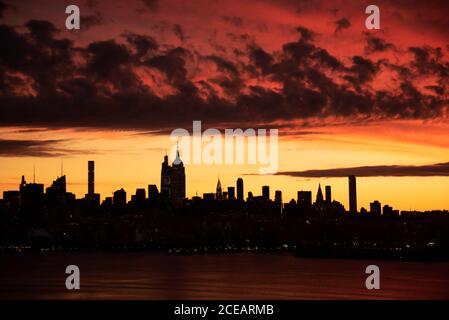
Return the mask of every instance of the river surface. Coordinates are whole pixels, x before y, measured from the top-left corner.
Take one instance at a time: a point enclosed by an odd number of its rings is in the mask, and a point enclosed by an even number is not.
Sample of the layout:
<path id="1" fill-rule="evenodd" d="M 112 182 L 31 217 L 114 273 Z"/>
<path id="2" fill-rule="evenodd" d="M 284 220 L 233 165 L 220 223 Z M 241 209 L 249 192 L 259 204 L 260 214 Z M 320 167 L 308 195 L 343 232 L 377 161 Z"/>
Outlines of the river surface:
<path id="1" fill-rule="evenodd" d="M 289 253 L 239 253 L 178 256 L 152 252 L 126 253 L 28 253 L 0 255 L 0 299 L 449 299 L 449 262 L 413 262 L 323 259 L 309 259 L 299 258 Z M 65 269 L 67 265 L 77 265 L 80 270 L 81 290 L 70 291 L 65 288 Z M 380 290 L 367 290 L 365 286 L 365 267 L 371 264 L 380 266 Z"/>

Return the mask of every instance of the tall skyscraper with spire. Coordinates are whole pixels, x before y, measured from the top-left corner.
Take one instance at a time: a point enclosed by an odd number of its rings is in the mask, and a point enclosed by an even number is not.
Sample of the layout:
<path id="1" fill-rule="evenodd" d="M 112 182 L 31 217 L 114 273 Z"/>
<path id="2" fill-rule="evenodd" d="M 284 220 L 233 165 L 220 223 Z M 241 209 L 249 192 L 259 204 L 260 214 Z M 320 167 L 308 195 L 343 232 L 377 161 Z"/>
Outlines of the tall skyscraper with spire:
<path id="1" fill-rule="evenodd" d="M 171 168 L 171 177 L 170 181 L 171 193 L 171 197 L 173 204 L 178 205 L 182 205 L 184 200 L 186 196 L 185 175 L 185 169 L 182 161 L 180 157 L 179 149 L 177 146 L 176 156 Z"/>
<path id="2" fill-rule="evenodd" d="M 222 200 L 223 198 L 222 188 L 221 183 L 219 177 L 218 179 L 216 189 L 216 199 L 218 200 Z"/>
<path id="3" fill-rule="evenodd" d="M 324 199 L 320 183 L 319 185 L 316 198 L 316 203 L 320 204 L 324 202 Z"/>
<path id="4" fill-rule="evenodd" d="M 167 154 L 164 156 L 164 160 L 162 164 L 161 173 L 161 194 L 165 199 L 169 199 L 175 206 L 181 206 L 186 196 L 185 173 L 185 168 L 181 159 L 178 146 L 175 159 L 170 167 Z"/>

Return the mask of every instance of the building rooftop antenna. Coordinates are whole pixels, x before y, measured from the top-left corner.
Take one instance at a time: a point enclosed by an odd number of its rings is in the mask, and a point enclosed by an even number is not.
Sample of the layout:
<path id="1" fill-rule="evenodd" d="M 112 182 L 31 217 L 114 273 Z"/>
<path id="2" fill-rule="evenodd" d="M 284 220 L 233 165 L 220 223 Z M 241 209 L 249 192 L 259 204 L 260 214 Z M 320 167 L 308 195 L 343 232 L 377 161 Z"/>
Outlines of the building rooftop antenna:
<path id="1" fill-rule="evenodd" d="M 35 183 L 35 163 L 33 163 L 33 183 Z"/>

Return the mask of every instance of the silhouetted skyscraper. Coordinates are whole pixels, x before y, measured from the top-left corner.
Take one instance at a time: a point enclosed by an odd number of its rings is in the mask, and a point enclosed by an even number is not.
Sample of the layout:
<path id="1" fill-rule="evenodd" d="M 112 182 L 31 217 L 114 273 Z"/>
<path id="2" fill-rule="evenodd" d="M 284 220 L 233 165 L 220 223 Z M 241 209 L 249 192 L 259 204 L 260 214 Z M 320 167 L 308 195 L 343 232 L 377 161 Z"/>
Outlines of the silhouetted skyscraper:
<path id="1" fill-rule="evenodd" d="M 319 183 L 319 187 L 317 193 L 316 199 L 316 203 L 320 204 L 323 203 L 324 200 L 323 195 L 321 188 L 321 186 Z"/>
<path id="2" fill-rule="evenodd" d="M 235 188 L 233 187 L 228 187 L 228 200 L 235 200 Z"/>
<path id="3" fill-rule="evenodd" d="M 94 161 L 90 160 L 89 162 L 88 160 L 88 192 L 85 197 L 88 203 L 95 205 L 99 205 L 100 203 L 100 196 L 99 194 L 95 194 L 95 165 Z"/>
<path id="4" fill-rule="evenodd" d="M 221 183 L 219 177 L 218 179 L 216 189 L 216 200 L 222 200 L 223 196 L 222 192 L 222 188 Z"/>
<path id="5" fill-rule="evenodd" d="M 144 204 L 146 200 L 146 192 L 144 188 L 139 188 L 137 189 L 136 190 L 136 194 L 131 197 L 131 199 L 132 203 L 133 203 L 140 206 L 144 205 Z"/>
<path id="6" fill-rule="evenodd" d="M 237 181 L 237 200 L 240 201 L 244 201 L 244 185 L 243 180 L 242 178 L 238 178 Z"/>
<path id="7" fill-rule="evenodd" d="M 168 157 L 166 154 L 164 157 L 164 162 L 162 163 L 161 174 L 161 195 L 166 199 L 170 199 L 172 203 L 176 206 L 181 206 L 185 198 L 185 193 L 186 188 L 185 183 L 185 169 L 179 153 L 179 148 L 176 151 L 176 156 L 171 167 L 168 163 Z"/>
<path id="8" fill-rule="evenodd" d="M 44 216 L 44 185 L 36 183 L 26 183 L 25 179 L 23 176 L 20 188 L 20 201 L 21 209 L 24 211 L 25 221 L 33 225 L 42 223 Z"/>
<path id="9" fill-rule="evenodd" d="M 205 202 L 209 202 L 209 203 L 214 201 L 215 197 L 215 194 L 213 193 L 204 193 L 203 196 L 203 198 Z"/>
<path id="10" fill-rule="evenodd" d="M 279 204 L 282 204 L 282 191 L 278 190 L 276 190 L 275 193 L 275 202 Z"/>
<path id="11" fill-rule="evenodd" d="M 52 185 L 46 188 L 46 195 L 47 201 L 49 205 L 63 205 L 64 203 L 66 192 L 66 176 L 64 175 L 60 177 L 53 181 Z"/>
<path id="12" fill-rule="evenodd" d="M 170 178 L 170 187 L 171 191 L 170 191 L 172 203 L 177 206 L 181 206 L 183 203 L 186 196 L 185 172 L 185 169 L 179 153 L 179 149 L 177 149 L 175 159 L 172 164 Z"/>
<path id="13" fill-rule="evenodd" d="M 312 192 L 310 191 L 298 191 L 297 194 L 297 204 L 303 206 L 307 207 L 312 205 Z"/>
<path id="14" fill-rule="evenodd" d="M 331 203 L 332 203 L 331 186 L 325 186 L 325 201 L 330 204 Z"/>
<path id="15" fill-rule="evenodd" d="M 123 188 L 119 190 L 118 190 L 113 193 L 113 202 L 115 206 L 122 206 L 126 205 L 126 192 Z"/>
<path id="16" fill-rule="evenodd" d="M 373 214 L 377 215 L 381 215 L 381 203 L 379 201 L 375 200 L 374 202 L 370 203 L 370 212 Z"/>
<path id="17" fill-rule="evenodd" d="M 90 160 L 89 162 L 88 160 L 88 195 L 92 197 L 93 197 L 94 193 L 95 193 L 94 188 L 95 172 L 94 174 L 95 166 L 94 161 Z"/>
<path id="18" fill-rule="evenodd" d="M 148 185 L 148 199 L 151 204 L 153 204 L 157 203 L 159 196 L 159 192 L 156 185 L 152 184 L 150 185 Z"/>
<path id="19" fill-rule="evenodd" d="M 349 211 L 354 213 L 357 212 L 357 199 L 356 182 L 356 178 L 354 175 L 350 175 L 348 178 L 349 188 Z"/>
<path id="20" fill-rule="evenodd" d="M 269 186 L 262 186 L 262 196 L 264 201 L 269 201 L 270 199 L 270 195 Z"/>
<path id="21" fill-rule="evenodd" d="M 22 191 L 22 190 L 26 185 L 26 183 L 24 175 L 22 175 L 21 182 L 19 188 L 20 191 Z"/>
<path id="22" fill-rule="evenodd" d="M 164 198 L 169 199 L 170 197 L 170 169 L 171 169 L 168 163 L 168 155 L 165 155 L 161 170 L 161 194 Z"/>

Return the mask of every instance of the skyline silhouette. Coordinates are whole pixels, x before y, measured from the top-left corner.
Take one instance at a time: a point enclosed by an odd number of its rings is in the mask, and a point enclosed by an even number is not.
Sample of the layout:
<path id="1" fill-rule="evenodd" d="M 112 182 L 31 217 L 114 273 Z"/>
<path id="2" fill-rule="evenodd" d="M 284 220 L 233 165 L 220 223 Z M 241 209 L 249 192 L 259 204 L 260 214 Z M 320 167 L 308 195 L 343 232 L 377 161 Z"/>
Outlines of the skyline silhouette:
<path id="1" fill-rule="evenodd" d="M 348 175 L 348 198 L 349 207 L 345 208 L 341 203 L 332 198 L 332 185 L 325 185 L 325 200 L 321 187 L 321 183 L 318 183 L 315 201 L 312 201 L 313 190 L 298 190 L 296 199 L 292 199 L 282 203 L 282 190 L 276 189 L 273 194 L 275 198 L 271 198 L 270 186 L 264 184 L 261 189 L 261 195 L 256 195 L 251 189 L 244 195 L 244 181 L 240 176 L 236 180 L 234 186 L 222 187 L 219 175 L 215 192 L 204 192 L 201 198 L 198 193 L 190 198 L 186 197 L 186 177 L 185 170 L 179 150 L 177 148 L 176 157 L 170 166 L 168 162 L 168 155 L 164 156 L 161 168 L 160 185 L 148 184 L 148 197 L 146 188 L 137 188 L 134 194 L 128 197 L 128 192 L 122 187 L 113 191 L 112 196 L 106 195 L 101 203 L 101 194 L 95 192 L 95 161 L 89 159 L 87 169 L 87 192 L 83 198 L 77 198 L 72 192 L 67 192 L 66 177 L 63 173 L 62 160 L 61 164 L 61 173 L 44 192 L 44 184 L 35 182 L 35 166 L 33 166 L 33 183 L 27 183 L 24 175 L 19 186 L 19 191 L 13 190 L 4 191 L 2 200 L 7 203 L 18 196 L 27 188 L 45 196 L 51 197 L 52 193 L 59 192 L 66 194 L 73 200 L 85 200 L 91 204 L 102 205 L 110 203 L 124 205 L 138 201 L 147 201 L 158 197 L 163 198 L 179 208 L 184 206 L 186 201 L 197 199 L 220 201 L 238 201 L 242 202 L 255 201 L 274 202 L 280 205 L 280 214 L 284 208 L 294 204 L 319 205 L 325 203 L 329 204 L 333 202 L 340 206 L 348 213 L 373 213 L 377 215 L 388 214 L 400 215 L 401 210 L 395 210 L 387 204 L 382 204 L 374 198 L 367 208 L 357 205 L 357 191 L 356 176 Z"/>
<path id="2" fill-rule="evenodd" d="M 427 212 L 401 211 L 375 200 L 370 203 L 369 211 L 364 208 L 357 210 L 356 176 L 348 176 L 348 195 L 351 205 L 348 210 L 332 196 L 332 186 L 325 186 L 325 197 L 319 183 L 314 200 L 311 191 L 299 190 L 295 199 L 283 203 L 282 190 L 273 190 L 267 185 L 263 185 L 260 196 L 248 190 L 246 199 L 241 199 L 245 188 L 244 179 L 236 178 L 237 198 L 233 186 L 223 187 L 218 176 L 215 191 L 190 198 L 185 198 L 186 176 L 182 159 L 177 151 L 176 158 L 170 166 L 166 154 L 161 164 L 160 191 L 155 184 L 149 184 L 147 189 L 139 187 L 128 202 L 126 189 L 120 188 L 100 203 L 100 195 L 95 192 L 95 163 L 92 159 L 87 162 L 88 190 L 84 198 L 78 199 L 66 189 L 66 175 L 59 176 L 48 188 L 35 181 L 28 183 L 23 175 L 18 190 L 5 191 L 0 202 L 0 251 L 45 250 L 166 250 L 178 254 L 250 250 L 274 251 L 291 250 L 302 256 L 319 257 L 427 260 L 448 260 L 449 235 L 449 213 L 446 209 Z"/>

